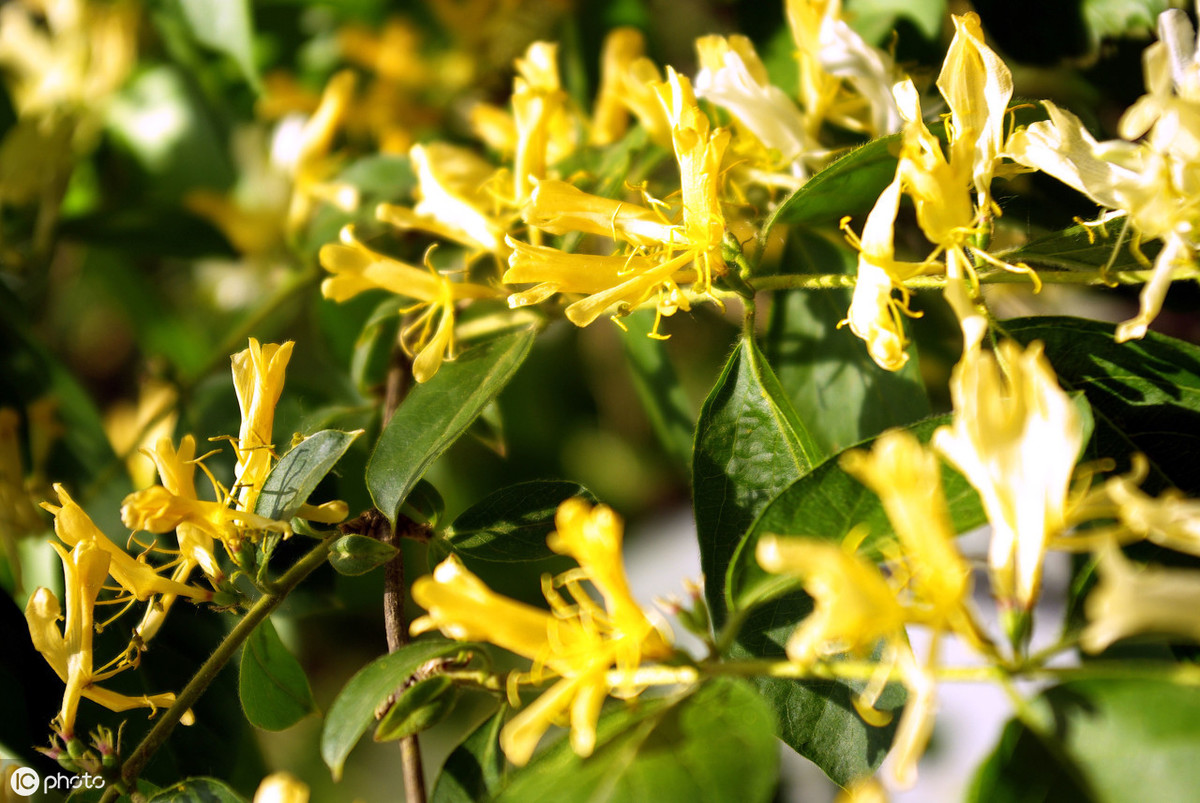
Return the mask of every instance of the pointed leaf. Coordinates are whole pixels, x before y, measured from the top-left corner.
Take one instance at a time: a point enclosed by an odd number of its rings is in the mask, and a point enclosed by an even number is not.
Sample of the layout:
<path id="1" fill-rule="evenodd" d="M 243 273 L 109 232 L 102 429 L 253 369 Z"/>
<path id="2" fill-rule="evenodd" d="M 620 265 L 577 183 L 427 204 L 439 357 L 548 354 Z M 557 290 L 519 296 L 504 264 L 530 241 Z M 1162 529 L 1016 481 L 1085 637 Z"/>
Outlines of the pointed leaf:
<path id="1" fill-rule="evenodd" d="M 502 336 L 467 350 L 454 361 L 444 364 L 430 380 L 414 388 L 396 411 L 378 441 L 367 468 L 366 481 L 376 506 L 394 525 L 398 510 L 412 488 L 432 462 L 454 443 L 513 376 L 527 355 L 534 338 L 533 329 L 526 329 Z"/>
<path id="2" fill-rule="evenodd" d="M 505 759 L 499 745 L 499 734 L 510 712 L 508 706 L 502 705 L 499 710 L 480 725 L 452 752 L 445 762 L 432 792 L 431 803 L 473 803 L 491 798 L 500 791 L 504 779 Z"/>
<path id="3" fill-rule="evenodd" d="M 455 554 L 467 559 L 512 563 L 521 563 L 555 556 L 546 543 L 546 538 L 555 528 L 555 516 L 558 506 L 568 499 L 578 496 L 594 499 L 591 493 L 579 484 L 562 481 L 533 481 L 518 484 L 496 491 L 458 516 L 443 535 Z"/>
<path id="4" fill-rule="evenodd" d="M 1045 266 L 1070 270 L 1094 271 L 1106 265 L 1113 270 L 1140 270 L 1146 266 L 1135 257 L 1127 235 L 1123 241 L 1120 239 L 1122 220 L 1110 222 L 1104 229 L 1079 225 L 1046 235 L 1015 249 L 998 254 L 999 258 L 1010 263 L 1024 262 L 1035 268 Z M 1140 246 L 1147 258 L 1153 259 L 1162 246 L 1157 241 Z"/>
<path id="5" fill-rule="evenodd" d="M 277 731 L 287 729 L 304 717 L 316 710 L 308 680 L 302 667 L 281 641 L 270 619 L 265 619 L 253 632 L 243 646 L 239 676 L 239 695 L 247 718 L 254 726 L 264 730 Z"/>
<path id="6" fill-rule="evenodd" d="M 527 767 L 512 773 L 497 801 L 513 803 L 532 800 L 555 800 L 561 803 L 635 801 L 698 803 L 736 800 L 748 803 L 771 800 L 777 783 L 778 761 L 773 716 L 746 682 L 723 678 L 712 680 L 693 693 L 676 700 L 656 699 L 640 701 L 636 706 L 612 706 L 600 720 L 595 751 L 586 760 L 575 755 L 565 737 L 535 757 Z"/>
<path id="7" fill-rule="evenodd" d="M 444 675 L 435 675 L 423 679 L 404 689 L 380 720 L 374 734 L 374 740 L 378 742 L 398 740 L 420 733 L 441 721 L 453 708 L 458 696 L 458 689 L 452 680 Z"/>
<path id="8" fill-rule="evenodd" d="M 255 506 L 255 513 L 272 519 L 286 521 L 293 518 L 311 494 L 363 431 L 344 432 L 335 430 L 323 430 L 310 436 L 284 454 L 268 476 Z"/>
<path id="9" fill-rule="evenodd" d="M 222 781 L 212 778 L 190 778 L 162 789 L 149 798 L 148 803 L 247 803 L 245 799 Z"/>
<path id="10" fill-rule="evenodd" d="M 321 738 L 321 753 L 335 780 L 340 779 L 346 758 L 363 733 L 376 721 L 376 712 L 389 696 L 398 691 L 413 673 L 428 661 L 471 651 L 477 645 L 434 639 L 414 642 L 375 660 L 355 674 L 341 691 L 328 710 Z"/>
<path id="11" fill-rule="evenodd" d="M 752 340 L 743 340 L 735 349 L 700 414 L 693 465 L 694 511 L 709 604 L 718 627 L 724 620 L 724 581 L 728 562 L 746 530 L 763 506 L 787 485 L 807 473 L 816 462 L 819 449 L 787 399 L 767 362 Z"/>
<path id="12" fill-rule="evenodd" d="M 237 64 L 247 81 L 256 88 L 261 84 L 253 54 L 253 25 L 251 15 L 251 4 L 246 0 L 178 0 L 184 18 L 192 34 L 200 44 L 226 55 Z"/>

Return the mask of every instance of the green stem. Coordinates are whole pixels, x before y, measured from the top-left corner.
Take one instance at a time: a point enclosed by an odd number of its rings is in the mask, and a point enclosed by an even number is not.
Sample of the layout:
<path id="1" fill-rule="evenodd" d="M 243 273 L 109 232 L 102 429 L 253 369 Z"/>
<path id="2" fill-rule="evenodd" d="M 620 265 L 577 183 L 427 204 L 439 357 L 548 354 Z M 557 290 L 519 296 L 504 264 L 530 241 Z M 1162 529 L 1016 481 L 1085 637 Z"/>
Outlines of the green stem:
<path id="1" fill-rule="evenodd" d="M 133 789 L 139 775 L 156 751 L 164 743 L 180 720 L 192 707 L 258 625 L 273 613 L 292 590 L 306 577 L 325 562 L 332 544 L 337 536 L 330 536 L 318 544 L 284 573 L 275 584 L 277 591 L 259 598 L 201 666 L 170 707 L 124 762 L 121 769 L 121 781 L 129 788 Z M 107 788 L 100 803 L 111 803 L 121 794 L 116 784 Z"/>

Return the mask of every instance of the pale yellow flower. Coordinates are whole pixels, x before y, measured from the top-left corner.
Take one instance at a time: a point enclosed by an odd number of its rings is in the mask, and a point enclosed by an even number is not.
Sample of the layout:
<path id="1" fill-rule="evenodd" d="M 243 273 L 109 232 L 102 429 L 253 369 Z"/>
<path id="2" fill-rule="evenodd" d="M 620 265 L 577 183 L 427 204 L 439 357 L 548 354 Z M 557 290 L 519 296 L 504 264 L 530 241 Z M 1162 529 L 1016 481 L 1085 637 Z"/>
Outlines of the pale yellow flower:
<path id="1" fill-rule="evenodd" d="M 575 126 L 566 109 L 566 94 L 561 87 L 557 65 L 557 44 L 535 41 L 515 63 L 518 75 L 515 79 L 511 102 L 517 136 L 513 169 L 514 187 L 513 204 L 519 208 L 528 199 L 537 181 L 547 176 L 547 167 L 574 149 Z"/>
<path id="2" fill-rule="evenodd" d="M 414 600 L 428 612 L 412 624 L 413 634 L 435 629 L 454 639 L 487 641 L 533 661 L 530 678 L 536 682 L 548 672 L 561 678 L 506 725 L 499 736 L 502 749 L 514 764 L 525 765 L 550 724 L 569 721 L 571 746 L 578 755 L 589 756 L 595 747 L 596 725 L 602 703 L 610 693 L 628 699 L 641 691 L 631 680 L 613 682 L 608 673 L 615 669 L 628 678 L 644 660 L 664 659 L 673 652 L 669 642 L 631 597 L 620 561 L 621 521 L 603 506 L 594 509 L 578 499 L 561 505 L 556 521 L 559 531 L 549 539 L 553 548 L 577 559 L 581 567 L 543 586 L 552 610 L 548 612 L 493 593 L 453 555 L 441 563 L 432 575 L 418 579 L 411 588 Z M 606 602 L 603 608 L 590 598 L 579 582 L 592 581 Z M 564 598 L 553 586 L 566 586 L 571 600 Z"/>
<path id="3" fill-rule="evenodd" d="M 1200 572 L 1193 570 L 1134 565 L 1114 546 L 1109 546 L 1100 553 L 1098 565 L 1099 582 L 1086 599 L 1085 607 L 1088 623 L 1081 634 L 1081 646 L 1090 653 L 1100 652 L 1121 639 L 1144 634 L 1179 637 L 1200 643 L 1200 618 L 1195 614 L 1200 608 Z"/>
<path id="4" fill-rule="evenodd" d="M 25 613 L 34 646 L 66 685 L 62 706 L 55 725 L 65 740 L 73 737 L 79 701 L 85 697 L 113 711 L 123 711 L 139 707 L 157 708 L 171 705 L 176 697 L 173 693 L 133 696 L 119 694 L 97 685 L 131 665 L 120 659 L 111 669 L 95 671 L 93 654 L 94 606 L 110 570 L 111 553 L 93 539 L 78 540 L 69 553 L 58 544 L 52 544 L 62 560 L 66 593 L 65 623 L 61 632 L 56 622 L 64 616 L 58 600 L 48 588 L 38 588 L 27 604 Z"/>
<path id="5" fill-rule="evenodd" d="M 310 791 L 308 786 L 290 773 L 281 771 L 273 773 L 263 779 L 258 788 L 253 799 L 253 803 L 308 803 L 310 796 Z"/>
<path id="6" fill-rule="evenodd" d="M 600 81 L 593 107 L 590 143 L 599 146 L 609 145 L 619 140 L 628 128 L 629 108 L 625 100 L 626 75 L 635 61 L 644 56 L 645 44 L 644 35 L 636 27 L 618 27 L 610 31 L 605 37 L 602 48 Z"/>
<path id="7" fill-rule="evenodd" d="M 417 302 L 406 311 L 424 310 L 402 330 L 400 342 L 407 354 L 414 355 L 413 374 L 418 383 L 426 381 L 434 375 L 444 360 L 455 358 L 454 321 L 456 303 L 460 301 L 496 297 L 501 294 L 487 286 L 466 282 L 456 282 L 436 271 L 428 262 L 424 270 L 371 250 L 358 241 L 351 226 L 342 228 L 341 243 L 324 245 L 318 254 L 322 266 L 334 275 L 322 281 L 322 295 L 335 301 L 343 301 L 367 290 L 381 288 Z"/>
<path id="8" fill-rule="evenodd" d="M 235 442 L 236 461 L 235 470 L 238 503 L 242 511 L 253 511 L 259 493 L 272 465 L 273 449 L 273 424 L 275 408 L 283 390 L 286 368 L 295 344 L 290 341 L 283 344 L 262 344 L 250 337 L 248 348 L 231 356 L 234 386 L 241 414 L 241 424 L 238 437 Z"/>
<path id="9" fill-rule="evenodd" d="M 932 445 L 969 480 L 979 493 L 993 531 L 988 557 L 993 593 L 1003 607 L 1025 613 L 1034 605 L 1040 590 L 1043 561 L 1048 543 L 1066 527 L 1071 476 L 1082 445 L 1083 429 L 1078 410 L 1060 386 L 1039 342 L 1024 349 L 1009 340 L 999 344 L 999 357 L 984 351 L 967 352 L 953 371 L 950 386 L 954 410 L 953 424 L 936 430 Z"/>
<path id="10" fill-rule="evenodd" d="M 153 483 L 155 478 L 153 465 L 148 465 L 139 453 L 139 449 L 152 447 L 174 431 L 178 416 L 175 406 L 177 401 L 177 392 L 171 383 L 155 379 L 139 381 L 137 402 L 125 402 L 114 405 L 105 412 L 104 428 L 115 453 L 119 456 L 126 456 L 126 466 L 135 487 L 145 487 Z"/>

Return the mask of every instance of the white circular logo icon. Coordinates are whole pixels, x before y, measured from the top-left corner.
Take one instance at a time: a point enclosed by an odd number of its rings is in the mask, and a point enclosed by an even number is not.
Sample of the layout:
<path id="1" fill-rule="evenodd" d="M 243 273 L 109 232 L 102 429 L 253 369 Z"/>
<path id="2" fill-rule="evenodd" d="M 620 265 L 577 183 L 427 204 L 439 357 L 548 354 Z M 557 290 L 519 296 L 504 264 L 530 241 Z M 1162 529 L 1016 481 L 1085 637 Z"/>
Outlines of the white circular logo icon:
<path id="1" fill-rule="evenodd" d="M 10 779 L 10 785 L 13 791 L 18 795 L 24 797 L 32 796 L 40 788 L 40 776 L 33 768 L 21 767 L 12 772 Z"/>

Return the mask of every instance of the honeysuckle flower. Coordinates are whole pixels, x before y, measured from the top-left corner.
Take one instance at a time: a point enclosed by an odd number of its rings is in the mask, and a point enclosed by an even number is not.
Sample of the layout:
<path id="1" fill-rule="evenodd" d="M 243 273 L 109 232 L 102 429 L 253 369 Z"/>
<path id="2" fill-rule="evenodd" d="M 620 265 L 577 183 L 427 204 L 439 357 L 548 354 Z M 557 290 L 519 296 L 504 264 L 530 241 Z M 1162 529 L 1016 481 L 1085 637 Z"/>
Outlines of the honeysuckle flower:
<path id="1" fill-rule="evenodd" d="M 1118 132 L 1127 139 L 1097 142 L 1074 115 L 1044 100 L 1050 120 L 1033 124 L 1013 135 L 1004 154 L 1018 162 L 1048 173 L 1107 209 L 1126 213 L 1137 240 L 1160 238 L 1164 244 L 1153 265 L 1153 275 L 1141 292 L 1138 314 L 1117 326 L 1117 342 L 1142 338 L 1161 307 L 1170 284 L 1177 274 L 1194 274 L 1197 262 L 1200 182 L 1195 178 L 1200 156 L 1200 65 L 1194 31 L 1184 12 L 1172 8 L 1158 17 L 1159 41 L 1147 48 L 1144 59 L 1147 93 L 1122 116 Z M 1145 136 L 1137 143 L 1126 141 Z"/>
<path id="2" fill-rule="evenodd" d="M 725 109 L 766 147 L 778 154 L 772 161 L 799 174 L 804 173 L 803 166 L 796 161 L 805 151 L 815 149 L 806 132 L 804 119 L 794 102 L 779 88 L 770 83 L 766 70 L 748 38 L 736 35 L 727 37 L 713 35 L 699 38 L 696 42 L 701 68 L 696 77 L 695 88 L 696 95 Z"/>
<path id="3" fill-rule="evenodd" d="M 785 8 L 800 64 L 800 99 L 804 109 L 808 135 L 815 139 L 822 124 L 827 121 L 855 130 L 864 130 L 872 136 L 881 136 L 898 130 L 901 121 L 890 90 L 895 78 L 895 68 L 889 55 L 869 45 L 841 18 L 841 0 L 787 0 Z M 842 82 L 848 83 L 854 92 L 846 93 Z"/>
<path id="4" fill-rule="evenodd" d="M 1145 634 L 1180 637 L 1200 643 L 1200 619 L 1196 615 L 1200 602 L 1200 572 L 1193 570 L 1136 565 L 1124 557 L 1118 548 L 1111 545 L 1101 551 L 1098 563 L 1099 582 L 1085 600 L 1085 611 L 1088 621 L 1080 636 L 1081 645 L 1088 652 L 1099 653 L 1120 639 Z"/>
<path id="5" fill-rule="evenodd" d="M 517 138 L 513 166 L 514 189 L 513 202 L 518 208 L 528 199 L 537 181 L 547 176 L 547 166 L 570 152 L 574 143 L 574 126 L 566 112 L 566 94 L 561 88 L 557 65 L 557 44 L 534 41 L 523 56 L 515 61 L 517 72 L 511 102 Z"/>
<path id="6" fill-rule="evenodd" d="M 911 434 L 902 430 L 889 430 L 878 438 L 869 452 L 857 449 L 846 452 L 840 460 L 841 467 L 878 495 L 898 538 L 901 552 L 901 565 L 895 570 L 905 575 L 913 598 L 909 616 L 935 627 L 963 625 L 963 607 L 970 593 L 972 571 L 955 546 L 955 533 L 942 487 L 939 462 L 935 453 L 925 447 Z"/>
<path id="7" fill-rule="evenodd" d="M 310 788 L 303 782 L 290 773 L 283 771 L 279 771 L 267 776 L 261 781 L 253 799 L 253 803 L 307 803 L 310 799 Z"/>
<path id="8" fill-rule="evenodd" d="M 434 375 L 444 360 L 455 357 L 454 324 L 455 306 L 458 301 L 497 297 L 501 294 L 489 287 L 467 282 L 456 282 L 436 271 L 428 261 L 424 270 L 370 250 L 356 238 L 352 226 L 342 228 L 339 244 L 327 244 L 319 251 L 319 259 L 323 267 L 334 275 L 322 281 L 322 295 L 335 301 L 343 301 L 366 290 L 381 288 L 417 302 L 406 311 L 425 310 L 402 330 L 400 342 L 407 354 L 414 355 L 413 376 L 419 382 L 424 382 Z"/>
<path id="9" fill-rule="evenodd" d="M 283 344 L 262 344 L 250 337 L 248 348 L 231 356 L 234 386 L 241 414 L 241 426 L 235 444 L 236 461 L 235 470 L 238 505 L 242 511 L 252 511 L 259 493 L 272 465 L 273 449 L 273 424 L 275 408 L 283 389 L 286 369 L 294 344 L 291 340 Z"/>
<path id="10" fill-rule="evenodd" d="M 570 500 L 561 506 L 556 518 L 557 534 L 550 537 L 552 548 L 576 558 L 580 566 L 556 581 L 543 584 L 552 611 L 548 612 L 494 593 L 451 555 L 429 576 L 418 579 L 412 586 L 413 599 L 428 612 L 411 625 L 414 634 L 436 629 L 454 639 L 487 641 L 533 661 L 530 677 L 536 681 L 548 672 L 561 678 L 501 730 L 500 743 L 508 759 L 520 766 L 528 762 L 539 740 L 551 724 L 569 719 L 572 749 L 585 757 L 594 749 L 596 724 L 603 701 L 610 694 L 628 698 L 641 692 L 630 677 L 643 660 L 665 659 L 673 651 L 667 638 L 658 630 L 632 598 L 619 560 L 622 526 L 619 518 L 603 505 L 593 508 L 581 500 Z M 602 608 L 579 585 L 584 579 L 593 583 L 606 603 Z M 609 674 L 614 668 L 628 679 L 614 683 Z M 570 602 L 555 589 L 556 584 L 568 588 Z"/>
<path id="11" fill-rule="evenodd" d="M 174 431 L 178 416 L 176 406 L 178 393 L 171 383 L 154 378 L 139 382 L 136 402 L 122 402 L 114 405 L 106 411 L 104 421 L 105 432 L 116 454 L 125 457 L 126 467 L 135 487 L 146 487 L 155 481 L 154 463 L 148 464 L 138 451 L 143 448 L 151 448 Z"/>
<path id="12" fill-rule="evenodd" d="M 58 600 L 48 588 L 38 588 L 28 602 L 25 613 L 34 646 L 66 685 L 61 709 L 56 721 L 56 727 L 65 739 L 72 738 L 80 699 L 87 698 L 113 711 L 123 711 L 140 707 L 153 709 L 171 705 L 175 699 L 174 693 L 128 696 L 105 689 L 97 685 L 131 665 L 122 659 L 109 669 L 95 671 L 93 653 L 94 607 L 110 569 L 113 554 L 94 539 L 80 539 L 69 552 L 57 544 L 52 544 L 63 563 L 66 608 L 64 625 L 61 631 L 56 621 L 64 616 Z"/>
<path id="13" fill-rule="evenodd" d="M 376 211 L 377 218 L 399 228 L 423 231 L 462 245 L 474 254 L 490 253 L 502 258 L 506 255 L 504 237 L 508 224 L 507 216 L 500 213 L 498 201 L 490 189 L 497 172 L 492 165 L 471 151 L 445 143 L 431 143 L 427 145 L 414 145 L 410 152 L 410 159 L 418 179 L 417 204 L 412 208 L 391 204 L 380 204 Z"/>
<path id="14" fill-rule="evenodd" d="M 591 144 L 601 146 L 609 145 L 619 140 L 627 131 L 629 119 L 629 107 L 625 100 L 627 76 L 633 63 L 644 56 L 645 46 L 644 35 L 637 28 L 622 26 L 612 30 L 606 35 L 602 46 L 600 83 L 594 100 L 590 136 Z"/>
<path id="15" fill-rule="evenodd" d="M 56 483 L 54 487 L 60 502 L 59 507 L 44 501 L 41 506 L 53 514 L 55 533 L 62 542 L 73 547 L 82 542 L 88 542 L 109 556 L 107 571 L 118 584 L 138 600 L 145 600 L 156 594 L 173 594 L 204 602 L 212 597 L 212 592 L 163 577 L 149 564 L 128 554 L 99 529 L 87 514 L 70 496 L 62 485 Z"/>
<path id="16" fill-rule="evenodd" d="M 872 708 L 892 669 L 897 669 L 910 696 L 893 741 L 893 771 L 898 783 L 907 786 L 915 779 L 915 767 L 932 731 L 936 686 L 927 671 L 917 666 L 903 628 L 911 617 L 892 586 L 878 568 L 842 545 L 816 539 L 767 535 L 760 540 L 755 550 L 758 563 L 769 572 L 790 574 L 800 578 L 806 592 L 814 598 L 814 610 L 790 636 L 785 649 L 790 660 L 805 665 L 843 654 L 865 659 L 881 646 L 880 677 L 855 698 L 856 709 L 869 724 L 884 725 L 890 718 Z"/>
<path id="17" fill-rule="evenodd" d="M 979 493 L 993 531 L 988 556 L 993 594 L 1005 609 L 1028 612 L 1039 595 L 1044 557 L 1050 539 L 1066 527 L 1071 476 L 1082 445 L 1083 429 L 1079 413 L 1071 399 L 1060 387 L 1039 342 L 1024 348 L 1009 340 L 999 343 L 998 356 L 982 351 L 967 352 L 952 373 L 950 387 L 954 410 L 953 424 L 937 429 L 931 442 L 936 450 L 960 471 Z"/>

